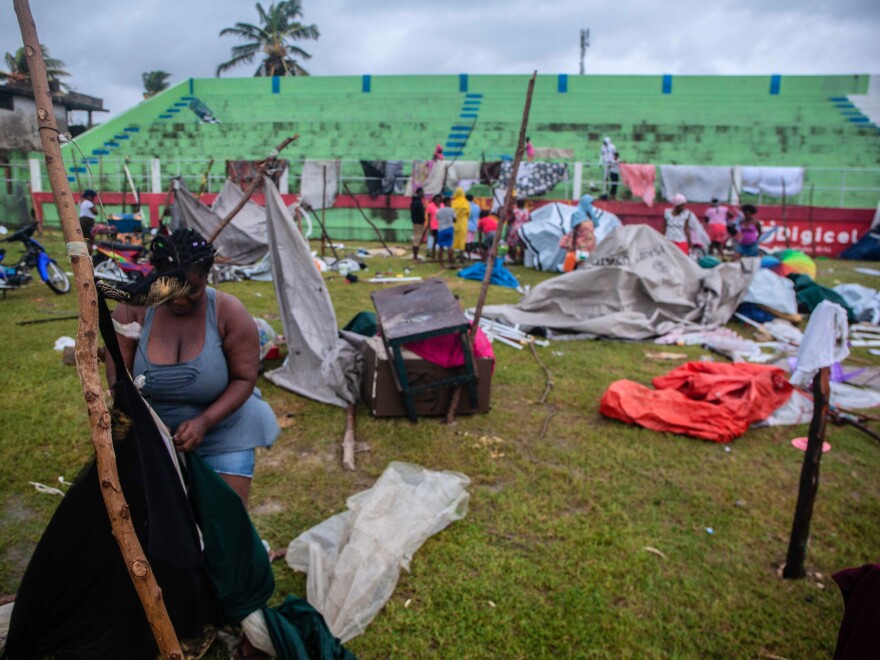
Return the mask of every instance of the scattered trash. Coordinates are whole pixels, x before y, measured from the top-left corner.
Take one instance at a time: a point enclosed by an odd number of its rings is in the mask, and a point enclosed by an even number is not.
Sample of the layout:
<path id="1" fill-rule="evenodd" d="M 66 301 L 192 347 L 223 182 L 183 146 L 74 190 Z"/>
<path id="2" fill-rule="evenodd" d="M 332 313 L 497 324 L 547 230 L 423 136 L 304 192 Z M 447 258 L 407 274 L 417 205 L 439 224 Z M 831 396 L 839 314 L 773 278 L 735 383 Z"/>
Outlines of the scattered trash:
<path id="1" fill-rule="evenodd" d="M 475 442 L 471 446 L 475 449 L 487 449 L 489 456 L 494 459 L 500 458 L 504 457 L 504 453 L 497 448 L 506 443 L 501 437 L 483 435 Z"/>
<path id="2" fill-rule="evenodd" d="M 58 495 L 63 497 L 65 493 L 57 488 L 47 486 L 41 483 L 29 481 L 28 483 L 34 487 L 38 492 L 46 494 Z"/>
<path id="3" fill-rule="evenodd" d="M 663 552 L 658 549 L 651 546 L 645 546 L 643 549 L 646 551 L 656 555 L 663 559 L 667 559 L 667 556 Z"/>
<path id="4" fill-rule="evenodd" d="M 75 347 L 75 341 L 72 337 L 66 336 L 60 336 L 56 341 L 54 345 L 54 350 L 61 352 L 67 347 Z"/>
<path id="5" fill-rule="evenodd" d="M 714 532 L 713 528 L 710 527 L 706 527 L 705 530 L 707 534 L 712 535 L 714 534 Z"/>
<path id="6" fill-rule="evenodd" d="M 407 282 L 422 281 L 422 277 L 404 277 L 400 275 L 396 277 L 374 277 L 367 280 L 367 282 L 372 283 L 394 283 Z"/>
<path id="7" fill-rule="evenodd" d="M 736 506 L 740 508 L 745 508 L 747 504 L 745 500 L 739 499 L 735 501 L 735 506 Z"/>
<path id="8" fill-rule="evenodd" d="M 725 446 L 725 448 L 724 448 L 726 453 L 730 453 L 731 452 L 731 448 L 729 446 Z"/>
<path id="9" fill-rule="evenodd" d="M 552 351 L 551 354 L 556 357 L 562 357 L 566 354 L 564 352 L 560 351 Z"/>
<path id="10" fill-rule="evenodd" d="M 408 608 L 410 605 L 412 601 L 412 599 L 407 599 L 404 604 L 404 608 Z"/>
<path id="11" fill-rule="evenodd" d="M 489 600 L 490 601 L 487 601 L 490 607 L 495 608 L 497 607 L 495 603 L 493 601 Z"/>
<path id="12" fill-rule="evenodd" d="M 687 355 L 683 353 L 663 352 L 645 352 L 644 356 L 650 359 L 663 360 L 678 360 L 687 359 Z"/>
<path id="13" fill-rule="evenodd" d="M 348 273 L 345 277 L 346 282 L 350 284 L 353 284 L 358 282 L 359 280 L 358 276 L 353 274 L 354 273 Z"/>
<path id="14" fill-rule="evenodd" d="M 808 444 L 808 437 L 798 437 L 791 440 L 791 445 L 800 451 L 805 452 L 807 448 Z M 822 453 L 827 453 L 831 448 L 830 442 L 824 441 L 822 447 Z"/>

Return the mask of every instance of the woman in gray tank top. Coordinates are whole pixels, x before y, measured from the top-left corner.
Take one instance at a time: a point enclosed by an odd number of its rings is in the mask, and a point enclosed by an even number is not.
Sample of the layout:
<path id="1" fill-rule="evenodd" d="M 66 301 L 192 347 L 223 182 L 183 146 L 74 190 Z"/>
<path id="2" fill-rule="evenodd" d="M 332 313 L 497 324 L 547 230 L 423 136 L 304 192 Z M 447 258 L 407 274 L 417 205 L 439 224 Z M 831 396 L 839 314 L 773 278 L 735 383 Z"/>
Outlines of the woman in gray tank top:
<path id="1" fill-rule="evenodd" d="M 135 378 L 143 376 L 142 394 L 173 433 L 173 440 L 179 451 L 197 453 L 235 490 L 246 505 L 253 474 L 255 447 L 273 445 L 279 431 L 274 414 L 255 386 L 259 368 L 259 340 L 255 322 L 237 298 L 207 287 L 207 275 L 213 263 L 214 247 L 193 229 L 181 229 L 166 237 L 156 237 L 151 246 L 151 260 L 158 273 L 186 283 L 187 293 L 155 308 L 118 305 L 112 316 L 121 324 L 136 322 L 143 326 L 138 340 L 118 335 L 125 365 Z M 108 378 L 113 382 L 112 365 L 108 365 Z"/>

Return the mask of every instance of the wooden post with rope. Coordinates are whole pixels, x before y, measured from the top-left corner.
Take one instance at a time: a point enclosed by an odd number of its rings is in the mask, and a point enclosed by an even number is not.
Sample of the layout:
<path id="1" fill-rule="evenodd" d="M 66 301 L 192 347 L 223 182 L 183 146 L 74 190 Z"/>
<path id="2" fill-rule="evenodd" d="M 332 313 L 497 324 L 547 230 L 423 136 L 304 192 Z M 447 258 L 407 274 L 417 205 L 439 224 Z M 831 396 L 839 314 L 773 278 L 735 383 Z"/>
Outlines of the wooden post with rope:
<path id="1" fill-rule="evenodd" d="M 268 157 L 258 163 L 256 175 L 249 185 L 243 197 L 227 216 L 221 222 L 207 240 L 211 242 L 215 241 L 217 237 L 245 205 L 250 199 L 262 181 L 262 176 L 267 173 L 271 166 L 275 164 L 280 153 L 284 148 L 300 136 L 296 133 L 294 136 L 286 138 L 282 143 L 278 145 Z"/>
<path id="2" fill-rule="evenodd" d="M 98 303 L 93 270 L 86 243 L 79 224 L 60 149 L 59 132 L 55 118 L 45 65 L 33 17 L 27 0 L 13 0 L 31 76 L 40 136 L 55 203 L 58 209 L 76 285 L 80 319 L 76 341 L 76 363 L 87 408 L 100 488 L 110 521 L 113 535 L 116 540 L 162 657 L 170 659 L 183 659 L 183 654 L 154 574 L 136 535 L 119 481 L 111 435 L 111 418 L 104 401 L 102 384 L 98 369 Z"/>
<path id="3" fill-rule="evenodd" d="M 374 230 L 380 242 L 390 256 L 394 256 L 393 252 L 390 249 L 385 242 L 380 232 L 376 226 L 365 213 L 357 199 L 350 190 L 345 181 L 341 181 L 346 193 L 354 202 L 358 210 L 366 221 Z"/>
<path id="4" fill-rule="evenodd" d="M 509 181 L 501 211 L 501 218 L 487 257 L 486 271 L 483 279 L 469 338 L 471 349 L 470 354 L 474 356 L 474 344 L 487 294 L 502 232 L 510 212 L 517 175 L 525 147 L 525 137 L 537 71 L 534 71 L 529 81 L 519 137 Z M 446 423 L 454 422 L 461 395 L 461 386 L 454 389 L 446 418 Z"/>

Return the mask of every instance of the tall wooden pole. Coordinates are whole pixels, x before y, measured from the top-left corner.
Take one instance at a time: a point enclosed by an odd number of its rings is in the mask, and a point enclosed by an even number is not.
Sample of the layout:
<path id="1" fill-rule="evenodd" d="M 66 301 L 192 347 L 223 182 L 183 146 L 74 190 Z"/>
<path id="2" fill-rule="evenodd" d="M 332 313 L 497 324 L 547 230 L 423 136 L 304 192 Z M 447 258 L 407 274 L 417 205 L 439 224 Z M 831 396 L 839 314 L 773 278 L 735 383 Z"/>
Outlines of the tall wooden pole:
<path id="1" fill-rule="evenodd" d="M 327 178 L 327 170 L 326 165 L 322 165 L 322 196 L 321 219 L 322 230 L 326 226 L 325 219 L 326 198 Z M 321 258 L 324 259 L 326 252 L 326 242 L 327 236 L 325 231 L 322 231 L 321 246 Z"/>
<path id="2" fill-rule="evenodd" d="M 382 245 L 386 250 L 390 256 L 394 256 L 393 253 L 384 240 L 381 233 L 373 222 L 372 222 L 364 211 L 356 197 L 350 190 L 346 182 L 342 181 L 343 187 L 346 193 L 352 200 L 355 204 L 357 209 L 365 220 L 373 229 Z"/>
<path id="3" fill-rule="evenodd" d="M 830 368 L 824 367 L 815 375 L 812 386 L 814 409 L 808 435 L 808 442 L 801 473 L 798 496 L 786 562 L 783 572 L 783 579 L 799 579 L 805 576 L 804 566 L 813 508 L 819 484 L 819 471 L 828 415 L 830 392 Z"/>
<path id="4" fill-rule="evenodd" d="M 111 417 L 105 405 L 97 358 L 98 338 L 97 297 L 92 266 L 75 210 L 75 206 L 64 168 L 45 64 L 28 0 L 13 0 L 31 76 L 41 141 L 55 202 L 58 209 L 74 275 L 79 307 L 79 321 L 75 350 L 77 367 L 87 408 L 101 491 L 110 520 L 112 532 L 117 542 L 161 654 L 165 658 L 184 658 L 150 565 L 138 540 L 119 481 L 111 435 Z"/>
<path id="5" fill-rule="evenodd" d="M 489 286 L 500 239 L 507 218 L 509 214 L 519 168 L 525 148 L 525 136 L 527 128 L 531 102 L 537 71 L 535 71 L 529 82 L 517 148 L 515 154 L 510 178 L 501 211 L 500 222 L 487 258 L 486 272 L 483 280 L 477 304 L 471 334 L 472 345 L 478 327 Z"/>

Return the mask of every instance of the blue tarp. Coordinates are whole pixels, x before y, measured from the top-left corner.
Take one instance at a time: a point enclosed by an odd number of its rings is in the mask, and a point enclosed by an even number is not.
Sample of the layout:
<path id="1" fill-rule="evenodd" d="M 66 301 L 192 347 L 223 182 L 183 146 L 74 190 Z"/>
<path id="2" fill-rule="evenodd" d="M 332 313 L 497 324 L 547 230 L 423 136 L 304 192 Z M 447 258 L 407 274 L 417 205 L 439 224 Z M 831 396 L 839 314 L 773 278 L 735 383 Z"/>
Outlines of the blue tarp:
<path id="1" fill-rule="evenodd" d="M 497 257 L 495 262 L 490 281 L 491 284 L 517 289 L 519 288 L 519 284 L 516 278 L 510 271 L 506 269 L 503 263 L 503 257 Z M 466 279 L 480 281 L 484 280 L 486 269 L 486 262 L 480 262 L 458 271 L 458 276 Z"/>

